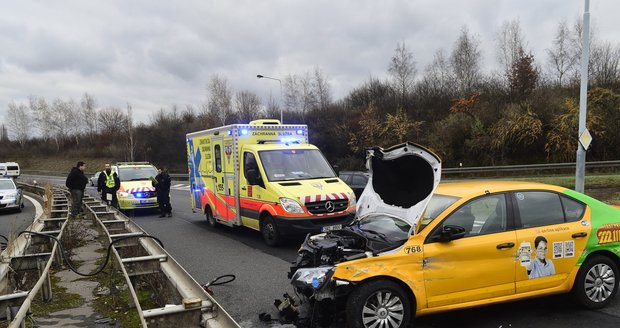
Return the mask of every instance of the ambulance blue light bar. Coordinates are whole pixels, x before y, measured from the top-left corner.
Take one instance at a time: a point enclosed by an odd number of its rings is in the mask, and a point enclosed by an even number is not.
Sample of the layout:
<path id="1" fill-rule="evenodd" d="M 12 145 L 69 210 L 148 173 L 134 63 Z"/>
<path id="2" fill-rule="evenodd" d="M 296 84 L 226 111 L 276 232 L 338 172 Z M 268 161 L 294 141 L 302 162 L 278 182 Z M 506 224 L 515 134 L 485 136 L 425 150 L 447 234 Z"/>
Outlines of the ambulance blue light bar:
<path id="1" fill-rule="evenodd" d="M 299 129 L 296 131 L 297 135 L 303 135 L 304 133 L 302 129 Z"/>
<path id="2" fill-rule="evenodd" d="M 232 131 L 230 130 L 228 130 L 227 133 L 229 136 L 232 135 Z"/>
<path id="3" fill-rule="evenodd" d="M 249 132 L 248 129 L 241 129 L 241 135 L 248 135 Z"/>

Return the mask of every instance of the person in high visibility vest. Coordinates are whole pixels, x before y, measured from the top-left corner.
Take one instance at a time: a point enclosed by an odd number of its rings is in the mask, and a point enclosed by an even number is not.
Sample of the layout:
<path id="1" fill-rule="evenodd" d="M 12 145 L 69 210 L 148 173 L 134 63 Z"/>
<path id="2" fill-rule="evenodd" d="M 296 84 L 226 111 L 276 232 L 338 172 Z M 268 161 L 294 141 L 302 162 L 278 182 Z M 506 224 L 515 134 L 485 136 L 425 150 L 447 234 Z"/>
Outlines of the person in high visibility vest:
<path id="1" fill-rule="evenodd" d="M 98 179 L 97 190 L 102 193 L 102 200 L 108 202 L 111 206 L 116 207 L 118 203 L 116 192 L 120 187 L 120 180 L 116 172 L 112 171 L 110 163 L 106 163 L 103 170 L 100 174 Z"/>

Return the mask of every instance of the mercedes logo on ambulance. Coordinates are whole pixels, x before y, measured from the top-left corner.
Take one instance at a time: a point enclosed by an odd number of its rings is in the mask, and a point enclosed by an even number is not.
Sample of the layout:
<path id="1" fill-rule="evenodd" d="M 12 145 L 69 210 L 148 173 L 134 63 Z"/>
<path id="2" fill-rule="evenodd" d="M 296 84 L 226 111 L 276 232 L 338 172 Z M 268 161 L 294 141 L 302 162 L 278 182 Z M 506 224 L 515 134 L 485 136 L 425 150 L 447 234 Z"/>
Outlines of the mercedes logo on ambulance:
<path id="1" fill-rule="evenodd" d="M 325 209 L 329 212 L 331 213 L 332 212 L 335 210 L 335 206 L 332 201 L 327 201 L 325 204 Z"/>

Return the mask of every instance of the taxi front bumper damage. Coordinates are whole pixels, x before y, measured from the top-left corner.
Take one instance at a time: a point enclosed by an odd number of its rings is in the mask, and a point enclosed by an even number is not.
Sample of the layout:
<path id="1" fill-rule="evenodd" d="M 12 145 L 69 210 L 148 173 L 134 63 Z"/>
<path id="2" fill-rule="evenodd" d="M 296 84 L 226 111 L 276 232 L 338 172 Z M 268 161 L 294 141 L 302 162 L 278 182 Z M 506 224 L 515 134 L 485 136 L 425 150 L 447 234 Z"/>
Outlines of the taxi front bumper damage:
<path id="1" fill-rule="evenodd" d="M 308 235 L 301 246 L 298 256 L 288 274 L 291 283 L 299 296 L 306 300 L 302 304 L 309 305 L 309 316 L 316 318 L 324 325 L 328 325 L 336 318 L 345 316 L 337 314 L 345 311 L 346 299 L 357 283 L 339 279 L 333 279 L 336 264 L 362 258 L 374 256 L 374 252 L 368 248 L 366 238 L 350 231 L 344 230 L 337 230 L 326 233 L 312 236 Z"/>

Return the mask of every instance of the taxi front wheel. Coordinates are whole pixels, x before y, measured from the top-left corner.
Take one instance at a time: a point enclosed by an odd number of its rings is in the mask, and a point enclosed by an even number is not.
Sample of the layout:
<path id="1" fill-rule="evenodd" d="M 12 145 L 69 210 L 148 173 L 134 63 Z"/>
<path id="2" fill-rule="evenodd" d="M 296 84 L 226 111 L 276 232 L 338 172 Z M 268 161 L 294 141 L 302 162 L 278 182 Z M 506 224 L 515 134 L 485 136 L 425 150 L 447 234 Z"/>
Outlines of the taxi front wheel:
<path id="1" fill-rule="evenodd" d="M 598 309 L 604 307 L 609 304 L 617 292 L 618 286 L 618 269 L 615 263 L 607 257 L 599 255 L 595 255 L 582 264 L 576 278 L 575 284 L 572 291 L 577 301 L 587 308 L 592 309 Z"/>
<path id="2" fill-rule="evenodd" d="M 375 280 L 361 285 L 351 293 L 348 300 L 346 314 L 349 327 L 362 327 L 366 328 L 375 327 L 397 328 L 409 326 L 411 318 L 411 306 L 410 301 L 402 288 L 397 284 L 391 281 L 385 280 Z"/>

